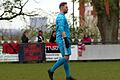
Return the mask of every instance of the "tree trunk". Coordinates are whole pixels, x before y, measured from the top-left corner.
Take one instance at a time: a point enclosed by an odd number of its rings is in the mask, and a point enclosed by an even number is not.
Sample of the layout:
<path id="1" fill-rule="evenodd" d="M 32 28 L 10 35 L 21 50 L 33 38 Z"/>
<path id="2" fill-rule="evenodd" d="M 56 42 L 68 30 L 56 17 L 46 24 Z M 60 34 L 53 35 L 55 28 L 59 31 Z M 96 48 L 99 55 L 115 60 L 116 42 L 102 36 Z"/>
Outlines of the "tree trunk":
<path id="1" fill-rule="evenodd" d="M 110 0 L 113 2 L 108 4 L 110 4 L 109 9 L 110 9 L 109 12 L 110 12 L 108 16 L 108 12 L 106 15 L 106 9 L 104 3 L 105 0 L 93 0 L 93 3 L 96 9 L 98 18 L 98 27 L 101 35 L 102 41 L 103 43 L 107 43 L 111 42 L 115 43 L 118 42 L 118 35 L 119 21 L 119 10 L 115 9 L 118 8 L 119 8 L 119 0 Z"/>

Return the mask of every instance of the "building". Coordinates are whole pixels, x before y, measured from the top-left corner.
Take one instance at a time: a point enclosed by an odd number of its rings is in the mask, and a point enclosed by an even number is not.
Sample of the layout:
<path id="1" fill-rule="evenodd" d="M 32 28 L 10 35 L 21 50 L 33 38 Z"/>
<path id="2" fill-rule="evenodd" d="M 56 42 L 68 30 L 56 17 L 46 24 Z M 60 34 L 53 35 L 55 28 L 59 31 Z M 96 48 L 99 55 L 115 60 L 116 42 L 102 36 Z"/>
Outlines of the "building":
<path id="1" fill-rule="evenodd" d="M 45 17 L 31 17 L 30 20 L 30 26 L 43 31 L 47 31 L 47 19 L 49 18 Z"/>

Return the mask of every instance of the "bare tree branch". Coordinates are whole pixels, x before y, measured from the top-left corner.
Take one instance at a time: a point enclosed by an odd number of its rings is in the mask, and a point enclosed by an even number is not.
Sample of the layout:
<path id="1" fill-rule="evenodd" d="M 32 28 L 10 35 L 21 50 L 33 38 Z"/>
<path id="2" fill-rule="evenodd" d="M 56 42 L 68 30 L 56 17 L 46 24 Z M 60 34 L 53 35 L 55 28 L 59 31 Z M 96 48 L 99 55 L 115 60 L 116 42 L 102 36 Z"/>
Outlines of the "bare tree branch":
<path id="1" fill-rule="evenodd" d="M 26 0 L 28 1 L 24 2 L 24 5 L 21 0 L 19 0 L 18 4 L 17 2 L 13 3 L 8 0 L 8 2 L 7 0 L 4 4 L 3 2 L 4 11 L 0 16 L 0 20 L 10 20 L 17 17 L 18 16 L 22 15 L 29 16 L 35 16 L 39 14 L 33 14 L 32 12 L 30 13 L 24 13 L 23 10 L 24 6 L 28 3 L 29 0 Z M 15 10 L 16 10 L 16 11 L 15 12 Z"/>

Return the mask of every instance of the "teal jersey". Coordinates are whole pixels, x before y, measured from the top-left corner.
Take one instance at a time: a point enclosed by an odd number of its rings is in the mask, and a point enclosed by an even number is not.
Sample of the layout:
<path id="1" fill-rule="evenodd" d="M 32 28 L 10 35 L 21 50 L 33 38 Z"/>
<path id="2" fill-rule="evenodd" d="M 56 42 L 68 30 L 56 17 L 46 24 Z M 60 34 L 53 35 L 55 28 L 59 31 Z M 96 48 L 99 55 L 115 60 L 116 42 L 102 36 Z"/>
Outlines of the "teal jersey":
<path id="1" fill-rule="evenodd" d="M 70 38 L 70 28 L 68 24 L 67 20 L 64 14 L 63 13 L 59 13 L 56 19 L 56 41 L 58 41 L 62 40 L 62 32 L 65 32 L 66 33 L 66 37 Z"/>

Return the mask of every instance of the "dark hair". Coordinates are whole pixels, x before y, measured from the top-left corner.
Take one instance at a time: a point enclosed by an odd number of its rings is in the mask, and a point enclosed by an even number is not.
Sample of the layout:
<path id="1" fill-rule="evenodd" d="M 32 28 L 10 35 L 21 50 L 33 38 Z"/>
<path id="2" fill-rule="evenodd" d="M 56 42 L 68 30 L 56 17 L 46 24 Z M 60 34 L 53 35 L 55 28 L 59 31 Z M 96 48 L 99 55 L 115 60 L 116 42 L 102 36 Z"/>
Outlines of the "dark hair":
<path id="1" fill-rule="evenodd" d="M 54 32 L 55 32 L 57 31 L 52 31 L 52 36 Z"/>
<path id="2" fill-rule="evenodd" d="M 44 31 L 41 30 L 37 31 L 42 33 Z"/>
<path id="3" fill-rule="evenodd" d="M 26 30 L 23 32 L 23 35 L 25 35 L 25 33 L 29 32 Z"/>
<path id="4" fill-rule="evenodd" d="M 59 9 L 63 6 L 67 4 L 67 2 L 61 2 L 59 6 Z"/>

